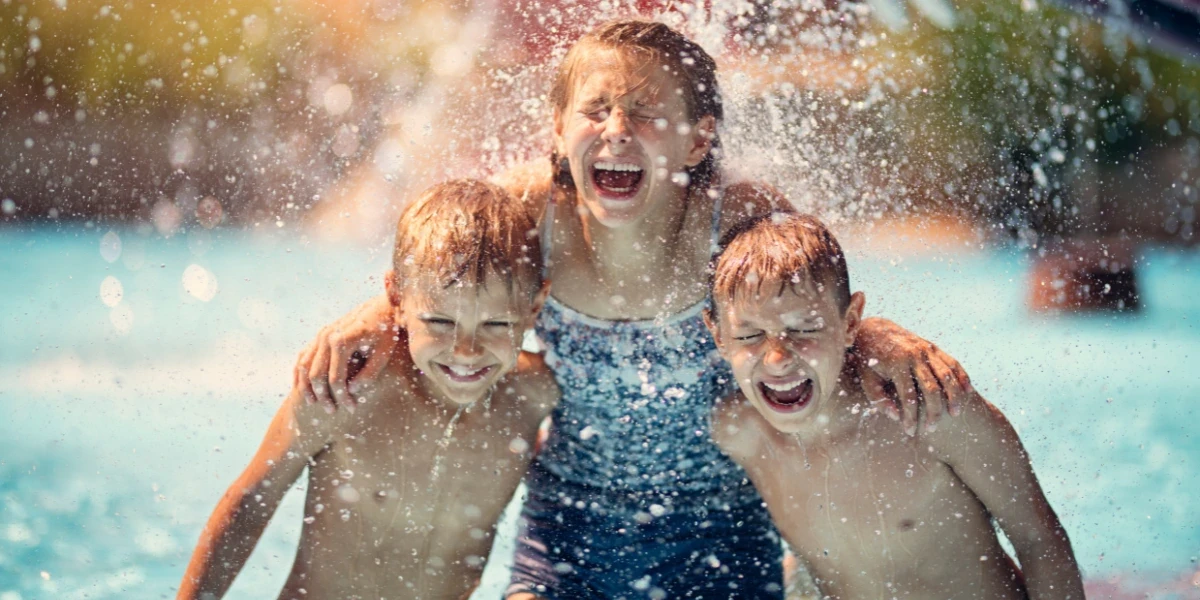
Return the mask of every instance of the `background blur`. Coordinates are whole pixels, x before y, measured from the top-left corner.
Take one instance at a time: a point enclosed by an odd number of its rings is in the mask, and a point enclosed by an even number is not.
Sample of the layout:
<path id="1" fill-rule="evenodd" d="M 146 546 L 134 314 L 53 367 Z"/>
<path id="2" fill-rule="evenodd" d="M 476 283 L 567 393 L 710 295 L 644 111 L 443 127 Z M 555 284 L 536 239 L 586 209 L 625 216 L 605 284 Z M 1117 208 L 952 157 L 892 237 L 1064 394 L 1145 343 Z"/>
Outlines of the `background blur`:
<path id="1" fill-rule="evenodd" d="M 449 176 L 487 176 L 548 154 L 550 115 L 544 100 L 551 69 L 580 32 L 608 18 L 637 14 L 659 18 L 686 31 L 719 59 L 728 114 L 722 133 L 729 169 L 776 184 L 798 205 L 830 222 L 850 249 L 853 284 L 868 292 L 868 311 L 889 317 L 942 345 L 965 364 L 982 391 L 1019 426 L 1047 492 L 1069 529 L 1094 598 L 1200 598 L 1195 362 L 1200 355 L 1196 222 L 1200 143 L 1199 38 L 1186 1 L 1085 3 L 1088 10 L 1030 0 L 874 0 L 858 3 L 817 0 L 662 2 L 653 0 L 561 1 L 238 0 L 182 1 L 0 0 L 0 379 L 0 554 L 0 598 L 170 598 L 208 511 L 248 458 L 288 387 L 294 355 L 320 326 L 381 289 L 395 217 L 410 194 Z M 256 598 L 276 594 L 293 556 L 300 494 L 293 493 L 230 596 Z M 487 589 L 502 580 L 503 543 Z"/>

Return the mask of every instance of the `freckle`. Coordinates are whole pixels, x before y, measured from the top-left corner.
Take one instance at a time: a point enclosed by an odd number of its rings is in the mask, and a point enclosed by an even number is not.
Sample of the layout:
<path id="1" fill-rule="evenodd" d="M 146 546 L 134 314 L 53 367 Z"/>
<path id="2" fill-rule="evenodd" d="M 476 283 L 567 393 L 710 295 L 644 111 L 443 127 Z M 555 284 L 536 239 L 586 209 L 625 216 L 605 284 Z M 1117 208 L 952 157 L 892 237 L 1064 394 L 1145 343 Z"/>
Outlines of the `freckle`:
<path id="1" fill-rule="evenodd" d="M 899 526 L 902 531 L 907 531 L 913 529 L 915 522 L 910 519 L 905 519 L 899 522 Z"/>

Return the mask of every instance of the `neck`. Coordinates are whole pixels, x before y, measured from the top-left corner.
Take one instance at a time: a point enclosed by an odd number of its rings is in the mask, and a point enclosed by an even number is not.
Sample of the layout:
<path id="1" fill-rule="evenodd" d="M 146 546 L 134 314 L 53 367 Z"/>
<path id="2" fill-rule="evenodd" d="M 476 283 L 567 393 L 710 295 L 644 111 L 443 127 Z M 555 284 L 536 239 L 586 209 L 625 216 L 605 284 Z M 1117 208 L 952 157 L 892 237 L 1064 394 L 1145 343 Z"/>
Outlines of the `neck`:
<path id="1" fill-rule="evenodd" d="M 858 428 L 864 412 L 869 406 L 861 392 L 861 384 L 857 374 L 847 361 L 829 397 L 822 402 L 818 413 L 810 420 L 812 427 L 798 433 L 804 440 L 827 440 L 839 437 L 850 431 Z M 859 404 L 859 410 L 853 410 Z"/>
<path id="2" fill-rule="evenodd" d="M 651 202 L 657 209 L 650 210 L 638 222 L 617 228 L 603 226 L 588 210 L 578 210 L 582 223 L 582 231 L 591 262 L 600 276 L 621 278 L 621 276 L 644 271 L 654 267 L 673 264 L 677 253 L 684 245 L 681 238 L 687 205 L 687 190 L 680 190 L 670 198 Z"/>

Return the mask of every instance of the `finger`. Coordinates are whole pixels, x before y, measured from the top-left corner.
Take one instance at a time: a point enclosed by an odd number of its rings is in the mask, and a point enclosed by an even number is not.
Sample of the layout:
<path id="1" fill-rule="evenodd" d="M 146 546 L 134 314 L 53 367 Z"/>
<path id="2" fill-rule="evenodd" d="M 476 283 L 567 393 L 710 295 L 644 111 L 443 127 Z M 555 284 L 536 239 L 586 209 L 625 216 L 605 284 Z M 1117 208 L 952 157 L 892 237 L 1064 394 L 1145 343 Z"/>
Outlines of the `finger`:
<path id="1" fill-rule="evenodd" d="M 963 401 L 965 402 L 972 395 L 977 393 L 967 372 L 958 361 L 948 355 L 946 355 L 943 359 L 955 374 L 956 377 L 965 394 Z"/>
<path id="2" fill-rule="evenodd" d="M 353 413 L 356 405 L 347 390 L 347 382 L 351 353 L 346 352 L 345 339 L 339 334 L 334 334 L 329 337 L 330 354 L 329 361 L 329 384 L 332 397 L 339 407 L 343 407 Z"/>
<path id="3" fill-rule="evenodd" d="M 966 395 L 954 370 L 950 367 L 942 356 L 932 356 L 929 365 L 940 384 L 945 395 L 948 412 L 952 416 L 958 416 L 961 411 L 961 404 Z"/>
<path id="4" fill-rule="evenodd" d="M 308 379 L 310 383 L 314 394 L 320 403 L 334 405 L 333 400 L 329 394 L 328 381 L 329 348 L 326 343 L 321 343 L 318 348 L 308 374 Z"/>
<path id="5" fill-rule="evenodd" d="M 309 374 L 316 359 L 319 348 L 319 344 L 313 342 L 306 350 L 306 354 L 302 364 L 297 366 L 301 369 L 298 374 L 300 384 L 304 387 L 306 395 L 310 398 L 313 403 L 318 402 L 318 398 L 312 385 Z"/>
<path id="6" fill-rule="evenodd" d="M 901 422 L 906 434 L 913 437 L 916 433 L 919 414 L 919 404 L 917 396 L 917 388 L 910 372 L 906 372 L 893 382 L 900 400 Z"/>
<path id="7" fill-rule="evenodd" d="M 884 379 L 877 373 L 868 368 L 863 368 L 861 374 L 862 386 L 865 393 L 872 406 L 877 406 L 892 420 L 897 422 L 900 418 L 900 412 L 896 400 L 887 390 Z"/>
<path id="8" fill-rule="evenodd" d="M 296 363 L 293 369 L 293 389 L 301 389 L 304 397 L 307 404 L 311 404 L 315 398 L 311 396 L 311 391 L 308 384 L 307 377 L 310 350 L 307 346 L 298 354 Z"/>
<path id="9" fill-rule="evenodd" d="M 913 373 L 923 400 L 922 410 L 924 417 L 923 432 L 932 432 L 936 430 L 936 424 L 942 418 L 945 399 L 945 395 L 936 376 L 927 364 L 923 363 L 917 365 Z"/>
<path id="10" fill-rule="evenodd" d="M 351 394 L 356 396 L 366 387 L 373 383 L 389 362 L 395 343 L 390 335 L 387 338 L 387 346 L 378 346 L 370 351 L 362 368 L 349 383 L 349 389 Z"/>

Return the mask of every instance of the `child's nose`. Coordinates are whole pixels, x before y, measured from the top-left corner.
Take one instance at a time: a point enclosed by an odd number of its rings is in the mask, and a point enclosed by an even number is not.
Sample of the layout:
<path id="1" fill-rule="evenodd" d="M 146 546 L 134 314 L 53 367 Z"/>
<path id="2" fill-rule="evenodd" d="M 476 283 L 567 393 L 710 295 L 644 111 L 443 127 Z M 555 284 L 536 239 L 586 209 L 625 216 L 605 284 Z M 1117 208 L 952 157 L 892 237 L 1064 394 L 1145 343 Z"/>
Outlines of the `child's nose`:
<path id="1" fill-rule="evenodd" d="M 482 349 L 478 342 L 476 336 L 469 334 L 460 334 L 456 336 L 454 351 L 455 356 L 463 358 L 472 359 L 482 355 Z"/>
<path id="2" fill-rule="evenodd" d="M 610 144 L 625 144 L 630 142 L 632 138 L 628 117 L 624 111 L 619 109 L 612 110 L 605 122 L 605 128 L 602 134 L 603 139 Z"/>
<path id="3" fill-rule="evenodd" d="M 767 346 L 765 354 L 763 358 L 763 364 L 773 370 L 781 370 L 790 367 L 795 358 L 794 354 L 784 339 L 773 336 L 769 336 L 767 342 Z"/>

